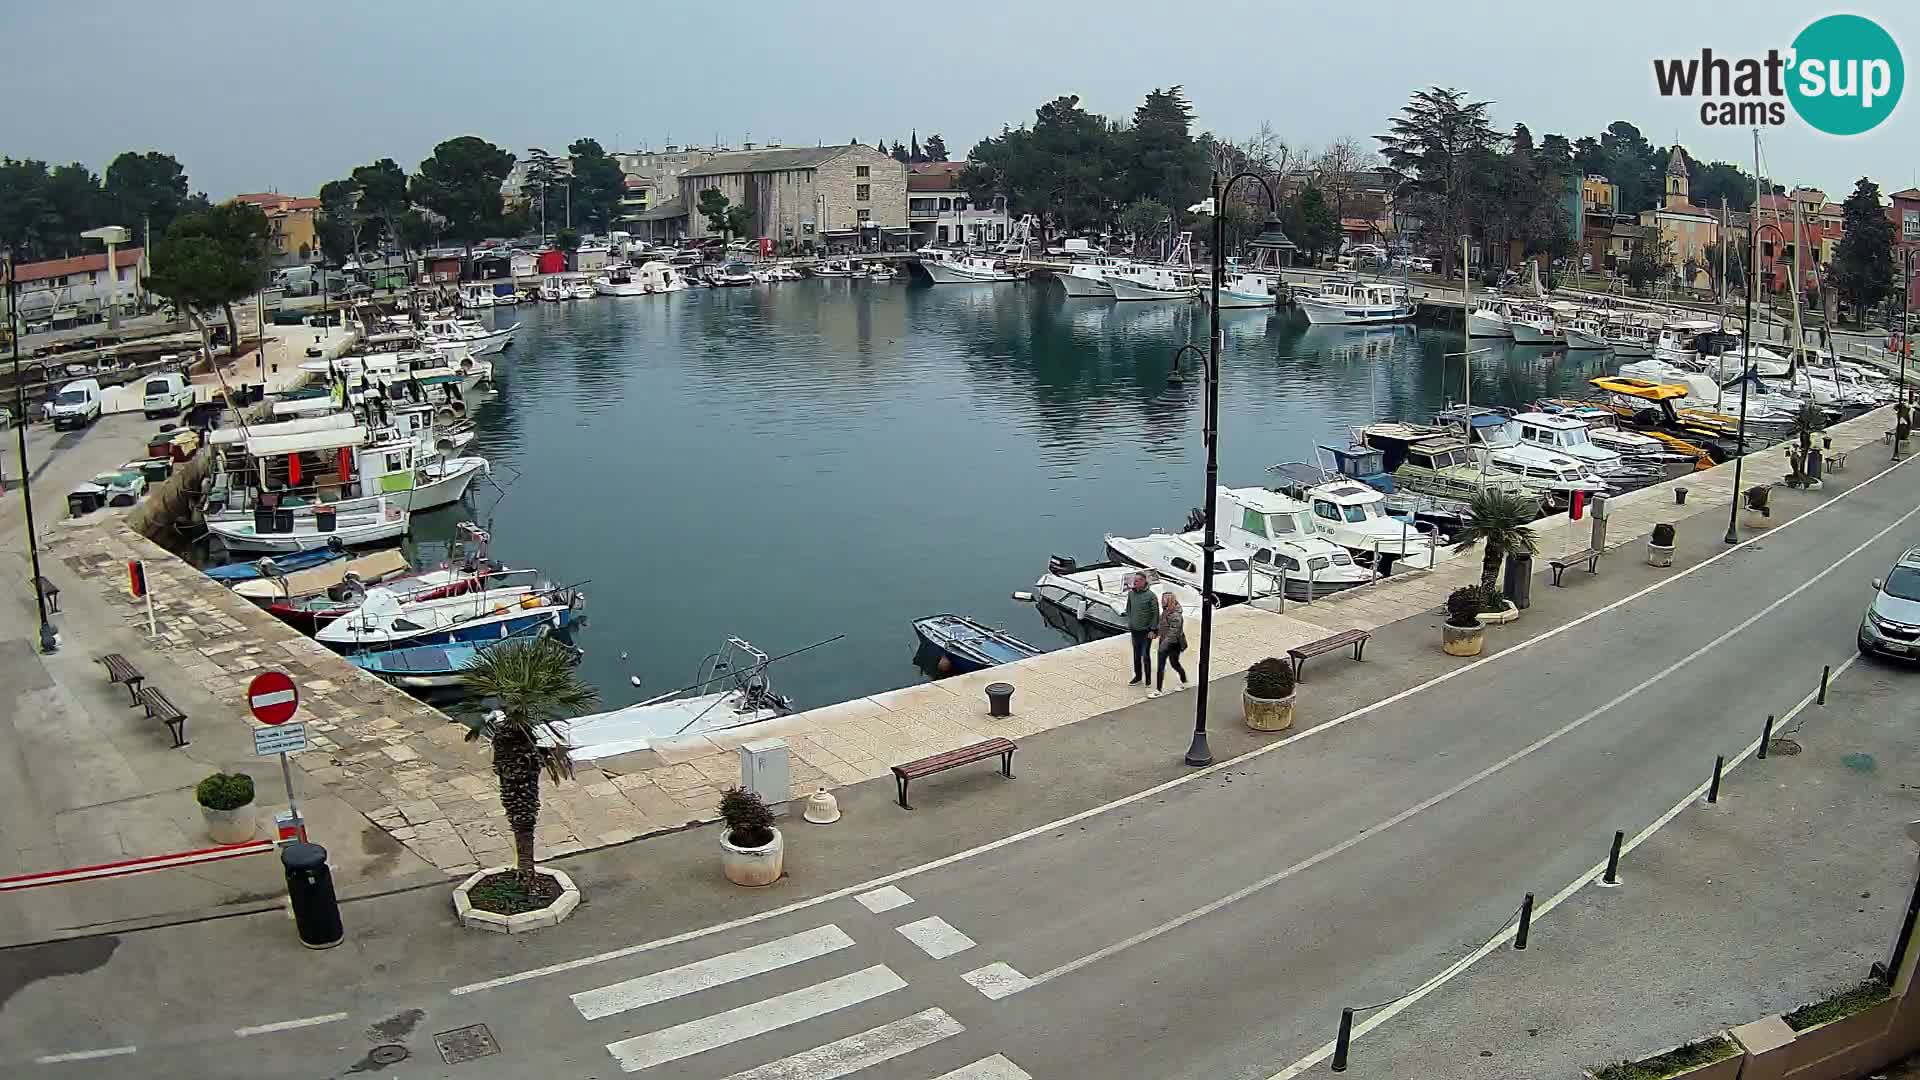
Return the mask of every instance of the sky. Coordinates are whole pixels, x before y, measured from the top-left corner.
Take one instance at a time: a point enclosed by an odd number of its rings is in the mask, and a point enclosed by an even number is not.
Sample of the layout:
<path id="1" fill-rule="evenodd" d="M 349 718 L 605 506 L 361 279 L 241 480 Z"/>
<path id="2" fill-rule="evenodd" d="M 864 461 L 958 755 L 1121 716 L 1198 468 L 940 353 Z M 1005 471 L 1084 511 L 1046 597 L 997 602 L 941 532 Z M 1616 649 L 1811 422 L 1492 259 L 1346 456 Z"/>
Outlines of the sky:
<path id="1" fill-rule="evenodd" d="M 87 3 L 3 5 L 0 37 L 12 46 L 0 68 L 0 156 L 82 162 L 99 171 L 121 150 L 164 150 L 182 160 L 195 188 L 217 198 L 260 189 L 307 195 L 358 165 L 391 156 L 411 172 L 441 139 L 476 133 L 518 154 L 592 135 L 611 151 L 691 143 L 869 143 L 940 132 L 955 156 L 1059 94 L 1077 94 L 1091 111 L 1123 117 L 1155 86 L 1184 85 L 1201 129 L 1239 140 L 1267 123 L 1296 150 L 1351 136 L 1369 145 L 1415 88 L 1439 84 L 1491 101 L 1495 127 L 1578 137 L 1625 118 L 1659 146 L 1678 140 L 1699 158 L 1753 164 L 1751 131 L 1702 126 L 1696 101 L 1660 99 L 1651 73 L 1654 55 L 1763 55 L 1820 15 L 1846 10 L 1878 20 L 1910 54 L 1920 49 L 1920 4 L 1872 2 L 1831 9 L 1788 0 L 1744 0 L 1739 6 L 1615 0 L 1596 5 L 1388 0 L 1362 9 L 1296 2 L 1188 4 L 1108 0 L 1096 5 L 977 0 L 950 8 L 872 0 L 728 0 L 711 4 L 588 0 L 536 5 L 479 0 L 330 0 L 316 4 L 93 0 Z M 1821 135 L 1794 118 L 1762 132 L 1765 169 L 1781 184 L 1818 186 L 1838 200 L 1865 174 L 1890 192 L 1920 182 L 1920 88 L 1874 131 L 1847 139 Z"/>

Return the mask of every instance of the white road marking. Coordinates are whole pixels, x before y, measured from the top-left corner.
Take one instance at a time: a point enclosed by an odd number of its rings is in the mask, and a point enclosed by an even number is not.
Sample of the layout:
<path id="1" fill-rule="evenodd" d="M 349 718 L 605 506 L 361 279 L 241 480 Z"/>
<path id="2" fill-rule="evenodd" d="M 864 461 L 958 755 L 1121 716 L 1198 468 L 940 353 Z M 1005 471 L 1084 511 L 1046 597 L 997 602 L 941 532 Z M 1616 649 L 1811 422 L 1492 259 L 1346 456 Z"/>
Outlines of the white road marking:
<path id="1" fill-rule="evenodd" d="M 935 1080 L 1032 1080 L 1031 1075 L 1000 1054 L 995 1054 L 935 1078 Z"/>
<path id="2" fill-rule="evenodd" d="M 976 943 L 962 932 L 936 915 L 898 927 L 898 932 L 934 959 L 943 959 L 973 948 Z"/>
<path id="3" fill-rule="evenodd" d="M 1911 457 L 1760 536 L 1750 537 L 1651 585 L 1501 651 L 1447 671 L 1431 679 L 1292 735 L 1206 767 L 1188 770 L 1161 784 L 937 859 L 759 913 L 674 935 L 452 988 L 450 995 L 461 996 L 620 959 L 770 920 L 955 865 L 1158 796 L 1287 748 L 1297 741 L 1322 735 L 1388 706 L 1522 652 L 1689 577 L 1761 539 L 1776 536 L 1838 504 L 1915 460 Z"/>
<path id="4" fill-rule="evenodd" d="M 856 901 L 873 913 L 880 913 L 913 903 L 913 898 L 895 886 L 889 885 L 854 897 Z"/>
<path id="5" fill-rule="evenodd" d="M 785 1027 L 876 998 L 907 986 L 906 982 L 885 965 L 878 965 L 711 1016 L 606 1045 L 609 1051 L 625 1072 L 634 1072 L 697 1054 Z"/>
<path id="6" fill-rule="evenodd" d="M 347 1019 L 349 1014 L 345 1012 L 336 1013 L 246 1027 L 236 1028 L 234 1034 L 238 1037 L 244 1038 L 257 1035 L 322 1025 Z"/>
<path id="7" fill-rule="evenodd" d="M 966 1030 L 960 1023 L 942 1009 L 931 1008 L 903 1019 L 735 1074 L 727 1080 L 839 1080 L 856 1072 L 928 1046 Z"/>
<path id="8" fill-rule="evenodd" d="M 1456 962 L 1417 989 L 1354 1026 L 1349 1038 L 1356 1040 L 1392 1019 L 1512 940 L 1517 928 L 1504 929 L 1467 956 Z M 1695 788 L 1640 832 L 1622 844 L 1622 856 L 1634 850 L 1702 798 L 1710 784 L 1710 780 Z M 1536 924 L 1541 918 L 1603 875 L 1607 862 L 1602 859 L 1534 910 L 1533 920 Z M 1332 1056 L 1336 1044 L 1329 1042 L 1272 1076 L 1267 1080 L 1291 1080 Z M 1776 732 L 1785 726 L 1818 697 L 1818 689 L 1811 691 L 1776 722 Z M 1723 778 L 1760 748 L 1760 738 L 1756 737 L 1724 765 Z M 1836 680 L 1860 658 L 1857 652 L 1835 668 L 1829 681 Z"/>
<path id="9" fill-rule="evenodd" d="M 1615 708 L 1739 634 L 1824 579 L 1848 561 L 1919 513 L 1917 506 L 1808 579 L 1710 641 L 1600 705 L 1454 785 L 1285 868 L 1186 913 L 1032 977 L 1032 985 L 1042 984 L 1196 921 L 1346 851 L 1369 838 L 1394 827 L 1498 773 Z"/>
<path id="10" fill-rule="evenodd" d="M 963 974 L 961 978 L 990 1000 L 999 1000 L 1021 991 L 1031 985 L 1031 980 L 1008 964 L 1000 961 Z"/>
<path id="11" fill-rule="evenodd" d="M 36 1063 L 44 1065 L 128 1055 L 133 1054 L 138 1050 L 136 1046 L 126 1046 L 39 1056 L 35 1059 Z"/>
<path id="12" fill-rule="evenodd" d="M 829 925 L 740 950 L 572 995 L 572 1001 L 585 1019 L 594 1020 L 759 975 L 853 946 L 853 940 L 836 926 Z"/>

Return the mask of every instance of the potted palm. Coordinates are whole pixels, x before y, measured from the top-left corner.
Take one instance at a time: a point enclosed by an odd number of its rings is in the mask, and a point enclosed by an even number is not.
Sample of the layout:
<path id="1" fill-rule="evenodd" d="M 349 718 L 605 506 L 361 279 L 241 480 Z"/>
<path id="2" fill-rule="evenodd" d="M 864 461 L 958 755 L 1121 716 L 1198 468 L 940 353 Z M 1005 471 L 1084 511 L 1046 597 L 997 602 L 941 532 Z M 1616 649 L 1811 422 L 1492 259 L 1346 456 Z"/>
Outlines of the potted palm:
<path id="1" fill-rule="evenodd" d="M 1453 656 L 1478 656 L 1483 648 L 1485 628 L 1479 621 L 1479 615 L 1487 610 L 1487 592 L 1482 586 L 1468 585 L 1454 590 L 1449 596 L 1446 604 L 1448 615 L 1442 626 L 1443 651 Z"/>
<path id="2" fill-rule="evenodd" d="M 1489 596 L 1499 597 L 1497 583 L 1503 564 L 1509 554 L 1534 555 L 1537 550 L 1536 536 L 1530 524 L 1538 515 L 1538 504 L 1535 500 L 1500 489 L 1483 487 L 1470 500 L 1466 525 L 1455 544 L 1455 550 L 1463 550 L 1478 543 L 1483 545 L 1481 586 Z M 1517 608 L 1502 597 L 1496 605 L 1485 608 L 1486 612 L 1502 613 L 1508 622 L 1519 613 Z"/>
<path id="3" fill-rule="evenodd" d="M 1668 567 L 1672 566 L 1675 538 L 1675 527 L 1669 523 L 1659 523 L 1654 528 L 1648 542 L 1646 559 L 1647 565 L 1655 567 Z"/>
<path id="4" fill-rule="evenodd" d="M 1243 697 L 1244 720 L 1249 728 L 1256 731 L 1274 732 L 1286 730 L 1292 726 L 1295 695 L 1295 682 L 1291 661 L 1269 657 L 1252 665 L 1247 672 Z"/>
<path id="5" fill-rule="evenodd" d="M 569 878 L 558 870 L 536 865 L 535 837 L 540 811 L 541 775 L 556 783 L 572 776 L 573 764 L 561 722 L 598 701 L 597 691 L 578 676 L 575 653 L 550 640 L 541 638 L 525 643 L 497 645 L 480 653 L 462 673 L 462 687 L 482 708 L 463 717 L 467 741 L 488 740 L 502 807 L 514 840 L 514 865 L 482 869 L 455 891 L 455 905 L 465 925 L 509 931 L 556 923 L 577 905 L 579 893 Z"/>
<path id="6" fill-rule="evenodd" d="M 723 873 L 729 881 L 742 886 L 756 887 L 774 884 L 783 874 L 784 838 L 773 822 L 773 815 L 758 793 L 736 787 L 723 795 L 719 808 L 723 823 L 721 839 Z"/>
<path id="7" fill-rule="evenodd" d="M 257 824 L 254 806 L 255 788 L 251 777 L 243 773 L 215 773 L 202 780 L 196 787 L 195 794 L 211 839 L 217 844 L 235 844 L 247 842 L 253 838 Z"/>

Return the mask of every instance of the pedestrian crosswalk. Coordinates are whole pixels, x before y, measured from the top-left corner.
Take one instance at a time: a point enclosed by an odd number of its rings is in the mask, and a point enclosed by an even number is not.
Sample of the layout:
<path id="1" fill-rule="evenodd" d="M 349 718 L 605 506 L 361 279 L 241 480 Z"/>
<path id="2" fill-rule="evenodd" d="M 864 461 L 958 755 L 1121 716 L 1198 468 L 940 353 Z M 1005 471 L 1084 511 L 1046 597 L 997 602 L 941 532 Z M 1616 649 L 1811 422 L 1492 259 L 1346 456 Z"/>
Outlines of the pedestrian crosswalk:
<path id="1" fill-rule="evenodd" d="M 894 947 L 868 930 L 863 936 L 881 955 L 857 958 L 855 937 L 832 923 L 572 994 L 571 1001 L 584 1020 L 620 1025 L 629 1034 L 604 1045 L 623 1072 L 717 1076 L 752 1059 L 737 1049 L 780 1031 L 779 1051 L 790 1050 L 797 1040 L 792 1033 L 816 1030 L 839 1037 L 729 1074 L 725 1080 L 839 1080 L 856 1074 L 934 1080 L 1034 1080 L 1004 1054 L 994 1053 L 954 1068 L 963 1040 L 932 1056 L 918 1053 L 967 1033 L 967 1028 L 951 1013 L 926 1001 L 925 986 L 966 988 L 957 967 L 929 975 L 927 961 L 903 962 L 897 944 L 903 937 L 935 963 L 976 948 L 974 939 L 938 916 L 927 916 L 892 927 Z M 865 913 L 880 914 L 914 903 L 905 893 L 892 889 L 856 897 Z M 847 1036 L 848 1021 L 831 1019 L 860 1007 L 872 1017 L 875 1006 L 897 1018 Z M 738 1003 L 762 979 L 782 988 L 806 984 L 727 1009 L 700 1008 L 702 1002 Z M 908 979 L 886 963 L 866 963 L 884 957 L 914 973 L 923 991 L 907 996 Z"/>

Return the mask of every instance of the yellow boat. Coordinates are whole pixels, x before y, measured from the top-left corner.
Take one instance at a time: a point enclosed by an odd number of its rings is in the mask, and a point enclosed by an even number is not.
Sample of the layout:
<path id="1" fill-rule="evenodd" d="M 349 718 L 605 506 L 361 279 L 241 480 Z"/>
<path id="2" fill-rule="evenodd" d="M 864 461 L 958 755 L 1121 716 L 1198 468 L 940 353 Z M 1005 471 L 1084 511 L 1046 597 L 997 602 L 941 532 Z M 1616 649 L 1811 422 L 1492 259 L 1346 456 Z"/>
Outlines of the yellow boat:
<path id="1" fill-rule="evenodd" d="M 1658 410 L 1663 425 L 1686 435 L 1705 440 L 1734 437 L 1736 431 L 1725 428 L 1723 415 L 1706 410 L 1676 408 L 1674 403 L 1688 396 L 1689 388 L 1676 384 L 1664 384 L 1636 378 L 1614 376 L 1592 378 L 1589 385 L 1616 396 L 1605 405 L 1623 417 L 1636 420 L 1649 409 Z M 1723 455 L 1726 450 L 1714 444 L 1701 446 L 1648 427 L 1643 423 L 1639 425 L 1647 433 L 1684 452 L 1715 457 Z M 1636 407 L 1621 399 L 1647 403 L 1644 407 Z"/>

